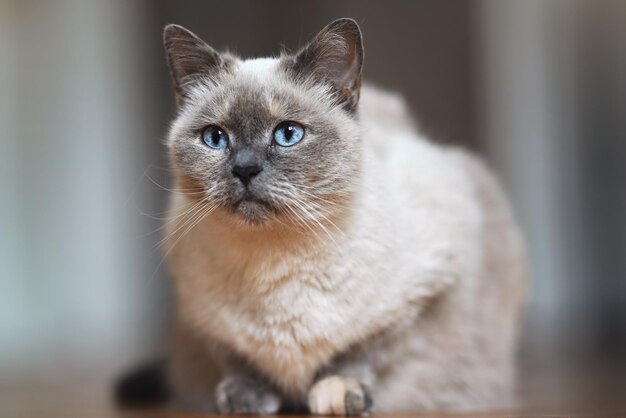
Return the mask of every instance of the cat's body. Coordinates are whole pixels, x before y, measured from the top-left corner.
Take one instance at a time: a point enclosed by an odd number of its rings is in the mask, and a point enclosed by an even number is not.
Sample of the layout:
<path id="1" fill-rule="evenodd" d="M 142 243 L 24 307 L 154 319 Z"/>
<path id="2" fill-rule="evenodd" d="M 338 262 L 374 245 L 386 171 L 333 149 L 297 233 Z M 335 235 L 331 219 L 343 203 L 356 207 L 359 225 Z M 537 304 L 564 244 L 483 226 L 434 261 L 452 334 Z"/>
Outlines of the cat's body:
<path id="1" fill-rule="evenodd" d="M 233 62 L 224 78 L 191 92 L 188 108 L 183 109 L 170 134 L 169 146 L 180 192 L 172 195 L 170 214 L 173 219 L 196 218 L 182 227 L 175 221 L 168 230 L 168 265 L 174 280 L 177 300 L 170 377 L 177 399 L 226 412 L 275 413 L 280 406 L 307 407 L 314 413 L 357 414 L 369 411 L 373 399 L 374 411 L 450 408 L 480 408 L 500 406 L 510 401 L 513 385 L 517 323 L 524 292 L 525 267 L 522 244 L 508 206 L 492 175 L 473 157 L 462 151 L 430 143 L 419 136 L 401 99 L 367 87 L 363 89 L 358 111 L 335 106 L 318 110 L 326 90 L 310 86 L 311 112 L 336 123 L 320 122 L 327 129 L 335 128 L 344 150 L 323 149 L 330 156 L 304 160 L 321 166 L 298 179 L 300 204 L 286 212 L 267 213 L 253 204 L 228 210 L 217 203 L 198 217 L 198 171 L 213 163 L 196 161 L 201 145 L 178 147 L 187 126 L 198 116 L 194 108 L 224 97 L 237 112 L 261 119 L 231 85 L 228 96 L 217 95 L 211 89 L 245 78 L 256 104 L 269 108 L 268 114 L 280 113 L 280 102 L 283 59 Z M 307 156 L 308 151 L 303 140 L 299 153 Z M 295 120 L 293 114 L 277 118 Z M 314 125 L 309 132 L 316 141 Z"/>

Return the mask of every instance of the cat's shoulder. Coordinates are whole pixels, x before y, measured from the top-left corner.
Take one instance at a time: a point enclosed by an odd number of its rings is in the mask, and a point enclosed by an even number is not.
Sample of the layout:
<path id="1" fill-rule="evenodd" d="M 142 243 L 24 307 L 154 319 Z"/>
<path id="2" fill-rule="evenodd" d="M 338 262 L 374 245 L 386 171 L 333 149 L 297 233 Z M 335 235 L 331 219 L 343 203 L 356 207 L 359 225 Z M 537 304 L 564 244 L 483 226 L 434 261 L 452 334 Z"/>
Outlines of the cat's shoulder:
<path id="1" fill-rule="evenodd" d="M 390 91 L 384 90 L 369 84 L 364 84 L 361 90 L 360 103 L 360 117 L 362 122 L 366 125 L 378 125 L 390 129 L 399 130 L 416 131 L 416 126 L 405 100 L 401 95 Z"/>
<path id="2" fill-rule="evenodd" d="M 419 130 L 418 126 L 404 97 L 397 93 L 381 89 L 366 83 L 362 89 L 360 105 L 360 115 L 363 137 L 366 142 L 373 147 L 375 154 L 386 165 L 398 170 L 419 168 L 423 175 L 430 171 L 442 180 L 447 177 L 457 177 L 465 182 L 473 180 L 488 184 L 493 188 L 497 182 L 491 170 L 481 157 L 472 152 L 461 147 L 443 144 L 430 140 Z"/>

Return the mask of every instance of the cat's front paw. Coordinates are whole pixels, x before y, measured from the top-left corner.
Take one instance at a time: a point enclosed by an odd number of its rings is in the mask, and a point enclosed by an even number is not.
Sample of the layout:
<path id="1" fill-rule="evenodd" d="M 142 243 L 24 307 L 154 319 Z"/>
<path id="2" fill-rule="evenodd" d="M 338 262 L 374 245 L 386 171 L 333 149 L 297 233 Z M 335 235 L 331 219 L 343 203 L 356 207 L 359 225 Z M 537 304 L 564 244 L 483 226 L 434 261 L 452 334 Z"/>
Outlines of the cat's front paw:
<path id="1" fill-rule="evenodd" d="M 315 415 L 333 415 L 348 416 L 365 415 L 369 413 L 372 407 L 372 398 L 367 388 L 355 379 L 346 377 L 336 376 L 330 376 L 316 382 L 309 392 L 308 399 L 308 404 L 310 412 Z"/>
<path id="2" fill-rule="evenodd" d="M 218 410 L 221 414 L 242 414 L 269 415 L 277 413 L 280 407 L 281 401 L 278 395 L 266 384 L 248 376 L 230 376 L 221 381 L 216 390 L 216 398 Z"/>

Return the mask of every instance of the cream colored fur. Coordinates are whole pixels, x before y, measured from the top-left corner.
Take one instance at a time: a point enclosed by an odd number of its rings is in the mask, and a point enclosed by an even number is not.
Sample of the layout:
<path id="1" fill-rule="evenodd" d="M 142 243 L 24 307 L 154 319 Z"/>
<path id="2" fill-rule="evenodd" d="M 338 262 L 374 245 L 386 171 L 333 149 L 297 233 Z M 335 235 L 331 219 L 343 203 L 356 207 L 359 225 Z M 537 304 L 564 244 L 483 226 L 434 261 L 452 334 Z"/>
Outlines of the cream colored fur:
<path id="1" fill-rule="evenodd" d="M 172 380 L 179 396 L 209 401 L 222 373 L 216 363 L 227 352 L 241 357 L 296 402 L 305 402 L 320 373 L 337 357 L 353 350 L 365 352 L 366 361 L 354 365 L 354 375 L 371 388 L 375 411 L 486 408 L 510 403 L 515 373 L 515 348 L 526 273 L 522 242 L 507 202 L 493 176 L 477 159 L 460 149 L 444 147 L 425 140 L 414 128 L 403 102 L 393 95 L 364 86 L 359 106 L 363 159 L 352 211 L 335 228 L 319 229 L 308 235 L 278 224 L 256 228 L 237 228 L 213 213 L 184 234 L 169 230 L 168 264 L 175 283 L 177 304 L 176 331 L 173 345 Z M 172 195 L 170 216 L 182 216 L 192 203 L 185 195 Z M 247 67 L 268 67 L 267 60 Z M 340 372 L 349 374 L 350 365 Z"/>

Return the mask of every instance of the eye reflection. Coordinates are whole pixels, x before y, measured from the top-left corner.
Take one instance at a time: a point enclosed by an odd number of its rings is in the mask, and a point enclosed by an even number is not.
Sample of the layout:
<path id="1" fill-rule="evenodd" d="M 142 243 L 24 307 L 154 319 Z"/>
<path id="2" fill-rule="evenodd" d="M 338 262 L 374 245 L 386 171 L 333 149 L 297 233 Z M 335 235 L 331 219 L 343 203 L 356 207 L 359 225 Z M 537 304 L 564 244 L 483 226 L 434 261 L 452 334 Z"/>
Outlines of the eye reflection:
<path id="1" fill-rule="evenodd" d="M 301 141 L 304 135 L 304 128 L 299 124 L 295 122 L 284 122 L 279 124 L 274 131 L 274 142 L 278 145 L 284 147 L 289 147 L 294 145 Z"/>
<path id="2" fill-rule="evenodd" d="M 227 133 L 221 128 L 215 125 L 211 125 L 204 129 L 202 135 L 202 139 L 205 144 L 211 148 L 215 149 L 220 150 L 227 148 L 229 141 Z"/>

